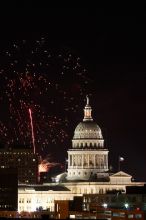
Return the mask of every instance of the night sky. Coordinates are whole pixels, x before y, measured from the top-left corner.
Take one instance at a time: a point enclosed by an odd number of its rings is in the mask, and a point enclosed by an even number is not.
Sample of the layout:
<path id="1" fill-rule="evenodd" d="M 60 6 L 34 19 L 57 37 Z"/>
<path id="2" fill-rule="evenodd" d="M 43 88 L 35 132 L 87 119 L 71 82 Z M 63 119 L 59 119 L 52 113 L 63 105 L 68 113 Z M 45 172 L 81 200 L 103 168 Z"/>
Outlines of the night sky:
<path id="1" fill-rule="evenodd" d="M 93 109 L 93 117 L 102 130 L 105 141 L 105 145 L 109 150 L 109 165 L 113 165 L 113 171 L 116 172 L 118 168 L 118 155 L 124 157 L 125 161 L 121 163 L 122 170 L 132 175 L 136 180 L 146 180 L 145 168 L 146 143 L 145 127 L 146 121 L 146 75 L 145 71 L 146 59 L 146 50 L 145 17 L 142 12 L 141 15 L 113 15 L 109 14 L 102 9 L 93 10 L 85 8 L 36 8 L 30 9 L 26 8 L 15 8 L 15 12 L 8 10 L 2 13 L 0 19 L 1 30 L 0 41 L 0 84 L 1 88 L 0 99 L 1 112 L 0 123 L 0 146 L 11 146 L 16 147 L 20 145 L 26 147 L 30 146 L 31 138 L 29 119 L 26 109 L 31 108 L 33 112 L 37 151 L 44 156 L 50 153 L 54 160 L 64 161 L 67 155 L 66 152 L 71 145 L 71 141 L 75 127 L 82 120 L 86 94 L 90 95 L 90 102 Z"/>

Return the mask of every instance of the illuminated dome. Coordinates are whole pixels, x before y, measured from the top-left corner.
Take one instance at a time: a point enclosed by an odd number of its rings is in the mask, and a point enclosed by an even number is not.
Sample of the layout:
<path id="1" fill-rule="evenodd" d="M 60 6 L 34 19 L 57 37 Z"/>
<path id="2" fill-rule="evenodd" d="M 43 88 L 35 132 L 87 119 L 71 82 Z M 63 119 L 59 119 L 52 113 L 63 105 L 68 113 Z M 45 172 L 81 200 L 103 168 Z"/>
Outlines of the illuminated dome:
<path id="1" fill-rule="evenodd" d="M 94 122 L 92 121 L 82 121 L 84 122 L 80 122 L 77 126 L 75 130 L 73 139 L 102 139 L 102 135 L 100 127 Z"/>
<path id="2" fill-rule="evenodd" d="M 92 109 L 90 105 L 89 104 L 89 98 L 87 95 L 87 101 L 86 105 L 84 109 L 84 117 L 83 122 L 80 122 L 77 126 L 74 132 L 74 136 L 72 142 L 72 147 L 75 148 L 90 148 L 88 147 L 95 148 L 103 148 L 103 140 L 102 133 L 100 128 L 93 120 L 91 114 Z"/>

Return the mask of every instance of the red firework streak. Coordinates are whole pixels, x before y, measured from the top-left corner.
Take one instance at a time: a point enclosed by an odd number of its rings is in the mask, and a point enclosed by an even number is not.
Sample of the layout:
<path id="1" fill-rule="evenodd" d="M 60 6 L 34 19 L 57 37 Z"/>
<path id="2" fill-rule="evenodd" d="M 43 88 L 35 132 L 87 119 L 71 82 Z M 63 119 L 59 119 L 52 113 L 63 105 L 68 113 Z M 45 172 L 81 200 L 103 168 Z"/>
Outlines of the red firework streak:
<path id="1" fill-rule="evenodd" d="M 33 145 L 33 151 L 35 155 L 36 150 L 35 149 L 35 141 L 34 132 L 33 125 L 32 116 L 32 112 L 30 108 L 29 107 L 29 112 L 31 125 L 32 141 Z"/>

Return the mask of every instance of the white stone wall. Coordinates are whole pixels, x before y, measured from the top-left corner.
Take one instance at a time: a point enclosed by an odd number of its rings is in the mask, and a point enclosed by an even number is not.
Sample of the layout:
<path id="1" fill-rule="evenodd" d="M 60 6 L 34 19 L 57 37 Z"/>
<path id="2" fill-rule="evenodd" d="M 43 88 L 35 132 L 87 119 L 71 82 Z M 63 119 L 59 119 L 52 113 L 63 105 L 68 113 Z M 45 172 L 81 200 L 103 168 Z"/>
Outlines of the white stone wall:
<path id="1" fill-rule="evenodd" d="M 110 177 L 110 182 L 113 184 L 127 184 L 131 183 L 131 177 Z"/>
<path id="2" fill-rule="evenodd" d="M 124 190 L 125 192 L 125 185 L 120 185 L 112 184 L 112 185 L 110 184 L 100 183 L 99 184 L 95 183 L 91 182 L 93 183 L 74 184 L 70 185 L 66 185 L 66 187 L 70 189 L 70 190 L 73 194 L 76 193 L 81 193 L 82 195 L 85 194 L 103 194 L 107 192 L 109 190 L 115 189 L 120 190 Z"/>
<path id="3" fill-rule="evenodd" d="M 43 210 L 49 209 L 50 211 L 54 211 L 54 201 L 57 200 L 73 200 L 73 199 L 75 195 L 68 191 L 39 191 L 31 190 L 23 189 L 25 190 L 19 189 L 18 192 L 18 210 L 19 212 L 24 211 L 28 211 L 30 212 L 35 211 L 40 207 L 42 207 Z"/>
<path id="4" fill-rule="evenodd" d="M 18 210 L 19 212 L 24 211 L 30 212 L 35 211 L 38 209 L 36 208 L 42 207 L 43 210 L 49 209 L 50 211 L 54 211 L 54 201 L 57 200 L 73 200 L 74 196 L 83 196 L 83 194 L 103 194 L 107 192 L 109 190 L 122 190 L 126 191 L 126 186 L 144 186 L 145 182 L 132 182 L 128 184 L 120 183 L 121 182 L 113 184 L 110 182 L 77 182 L 79 183 L 71 182 L 73 183 L 70 182 L 62 184 L 63 185 L 69 189 L 71 191 L 35 191 L 33 188 L 29 189 L 24 187 L 23 189 L 21 188 L 18 189 Z"/>

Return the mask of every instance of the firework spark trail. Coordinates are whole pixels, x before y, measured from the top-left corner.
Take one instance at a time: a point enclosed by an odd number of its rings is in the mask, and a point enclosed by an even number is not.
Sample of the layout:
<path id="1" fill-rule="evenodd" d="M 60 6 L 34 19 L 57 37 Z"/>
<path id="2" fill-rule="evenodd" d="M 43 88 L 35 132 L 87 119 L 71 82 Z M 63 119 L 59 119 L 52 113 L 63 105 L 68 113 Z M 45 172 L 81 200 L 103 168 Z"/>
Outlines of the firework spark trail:
<path id="1" fill-rule="evenodd" d="M 32 141 L 33 145 L 33 149 L 34 155 L 36 152 L 35 145 L 35 141 L 34 130 L 33 126 L 32 113 L 31 109 L 29 108 L 30 121 L 31 125 Z"/>
<path id="2" fill-rule="evenodd" d="M 30 41 L 26 40 L 12 42 L 5 46 L 0 52 L 0 83 L 1 87 L 0 96 L 0 103 L 3 114 L 0 115 L 0 138 L 7 146 L 11 144 L 15 145 L 30 146 L 30 138 L 32 135 L 30 131 L 30 126 L 28 114 L 28 109 L 33 110 L 33 119 L 35 122 L 35 145 L 37 151 L 42 152 L 51 150 L 52 146 L 62 144 L 69 139 L 68 132 L 70 126 L 69 121 L 77 114 L 80 102 L 85 96 L 87 86 L 90 80 L 87 76 L 87 72 L 83 66 L 81 65 L 80 58 L 68 51 L 62 49 L 57 50 L 49 49 L 48 42 L 44 37 L 39 40 L 34 40 Z M 58 112 L 58 106 L 62 106 L 61 107 Z"/>

